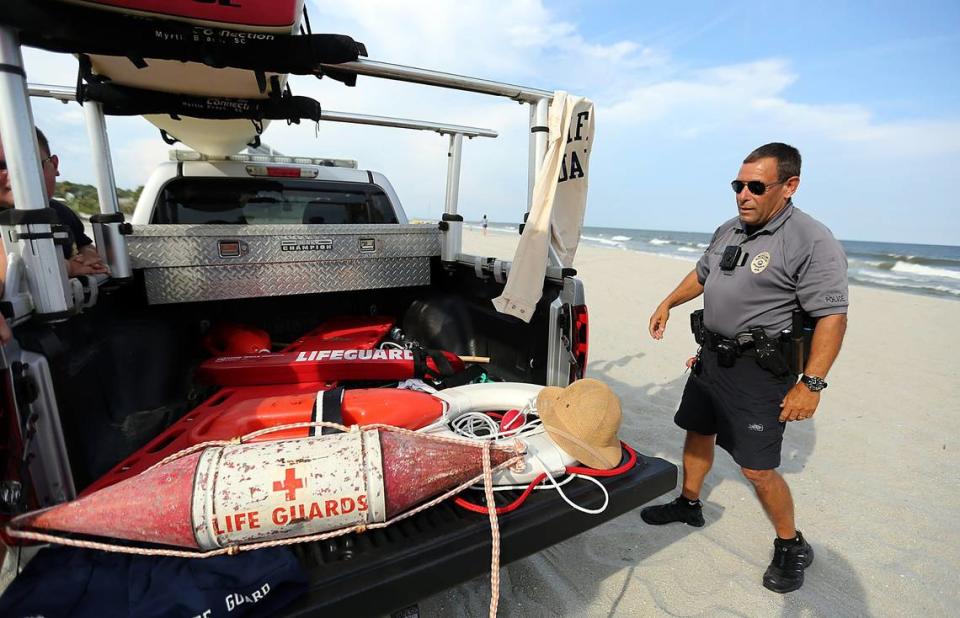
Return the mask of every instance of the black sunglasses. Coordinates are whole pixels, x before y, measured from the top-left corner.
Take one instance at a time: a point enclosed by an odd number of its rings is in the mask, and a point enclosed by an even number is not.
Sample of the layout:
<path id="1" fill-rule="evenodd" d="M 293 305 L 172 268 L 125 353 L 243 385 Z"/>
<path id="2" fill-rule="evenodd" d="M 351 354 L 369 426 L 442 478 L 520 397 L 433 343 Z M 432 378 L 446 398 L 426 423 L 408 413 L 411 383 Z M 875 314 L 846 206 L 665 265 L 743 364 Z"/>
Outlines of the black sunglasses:
<path id="1" fill-rule="evenodd" d="M 8 169 L 6 160 L 0 159 L 0 172 L 7 171 Z M 41 160 L 41 168 L 47 161 L 51 161 L 55 155 L 51 155 L 47 157 L 42 159 Z"/>
<path id="2" fill-rule="evenodd" d="M 762 196 L 768 188 L 782 184 L 787 181 L 781 181 L 769 184 L 764 184 L 763 182 L 754 180 L 746 182 L 739 180 L 735 180 L 731 182 L 731 186 L 735 194 L 739 195 L 745 187 L 755 196 Z"/>

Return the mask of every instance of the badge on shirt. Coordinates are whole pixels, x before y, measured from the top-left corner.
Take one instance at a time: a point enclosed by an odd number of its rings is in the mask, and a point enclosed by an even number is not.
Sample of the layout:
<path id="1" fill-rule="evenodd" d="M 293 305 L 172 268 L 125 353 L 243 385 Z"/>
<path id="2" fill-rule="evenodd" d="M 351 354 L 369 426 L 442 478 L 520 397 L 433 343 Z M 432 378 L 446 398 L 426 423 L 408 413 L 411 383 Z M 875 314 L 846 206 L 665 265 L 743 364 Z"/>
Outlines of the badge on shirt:
<path id="1" fill-rule="evenodd" d="M 752 273 L 758 274 L 764 271 L 770 263 L 770 256 L 769 252 L 764 251 L 755 256 L 750 265 Z"/>

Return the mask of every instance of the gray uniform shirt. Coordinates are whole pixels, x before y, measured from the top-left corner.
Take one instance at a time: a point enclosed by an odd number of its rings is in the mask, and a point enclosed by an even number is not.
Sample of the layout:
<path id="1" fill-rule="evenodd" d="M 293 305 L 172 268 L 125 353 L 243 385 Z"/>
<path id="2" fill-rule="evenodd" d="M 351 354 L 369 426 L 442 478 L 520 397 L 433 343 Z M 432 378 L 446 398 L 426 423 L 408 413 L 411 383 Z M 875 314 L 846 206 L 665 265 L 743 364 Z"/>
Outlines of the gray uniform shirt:
<path id="1" fill-rule="evenodd" d="M 842 247 L 827 227 L 789 203 L 763 227 L 749 235 L 738 217 L 728 220 L 716 230 L 710 244 L 696 265 L 697 278 L 704 287 L 704 325 L 711 331 L 727 337 L 733 337 L 754 327 L 761 327 L 770 337 L 791 326 L 792 311 L 799 306 L 814 318 L 847 312 L 848 303 L 847 259 Z M 720 261 L 725 247 L 738 244 L 741 248 L 741 256 L 733 270 L 720 270 Z"/>

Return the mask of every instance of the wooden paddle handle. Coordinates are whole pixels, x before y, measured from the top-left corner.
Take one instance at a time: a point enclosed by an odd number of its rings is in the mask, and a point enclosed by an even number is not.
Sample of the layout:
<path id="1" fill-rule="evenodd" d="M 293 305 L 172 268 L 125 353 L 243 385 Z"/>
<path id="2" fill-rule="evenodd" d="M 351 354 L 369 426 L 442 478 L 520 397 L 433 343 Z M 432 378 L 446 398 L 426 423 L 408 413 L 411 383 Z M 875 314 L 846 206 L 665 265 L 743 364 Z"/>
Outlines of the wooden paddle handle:
<path id="1" fill-rule="evenodd" d="M 490 357 L 478 356 L 459 356 L 460 360 L 466 363 L 479 363 L 484 364 L 490 362 Z"/>

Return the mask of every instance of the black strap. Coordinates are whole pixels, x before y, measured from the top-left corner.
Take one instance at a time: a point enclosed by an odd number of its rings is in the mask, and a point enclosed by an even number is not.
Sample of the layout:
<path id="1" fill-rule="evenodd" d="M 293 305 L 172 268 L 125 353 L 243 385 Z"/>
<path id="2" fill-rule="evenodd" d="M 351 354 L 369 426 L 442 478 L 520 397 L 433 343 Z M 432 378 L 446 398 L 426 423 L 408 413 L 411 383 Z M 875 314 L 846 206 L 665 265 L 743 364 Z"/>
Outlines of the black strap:
<path id="1" fill-rule="evenodd" d="M 342 406 L 344 391 L 342 386 L 322 392 L 315 400 L 312 412 L 312 422 L 319 422 L 321 421 L 342 424 L 344 424 Z M 335 428 L 327 427 L 320 427 L 319 435 L 327 435 L 339 432 Z M 318 435 L 316 427 L 311 430 L 311 435 Z"/>
<path id="2" fill-rule="evenodd" d="M 38 209 L 21 209 L 11 208 L 0 211 L 0 225 L 47 224 L 59 224 L 60 220 L 55 210 L 49 207 Z"/>
<path id="3" fill-rule="evenodd" d="M 98 213 L 93 215 L 88 219 L 92 223 L 123 223 L 125 219 L 123 212 L 116 212 L 107 214 L 103 213 Z"/>
<path id="4" fill-rule="evenodd" d="M 413 367 L 413 377 L 417 379 L 421 379 L 428 376 L 429 370 L 426 361 L 427 356 L 424 349 L 419 347 L 414 347 L 411 351 L 412 353 L 414 366 Z"/>
<path id="5" fill-rule="evenodd" d="M 181 142 L 176 137 L 171 136 L 163 129 L 159 129 L 161 136 L 162 140 L 169 145 L 174 145 Z"/>
<path id="6" fill-rule="evenodd" d="M 26 74 L 24 69 L 20 66 L 10 64 L 0 63 L 0 72 L 6 73 L 10 73 L 18 75 L 22 77 L 26 78 Z"/>
<path id="7" fill-rule="evenodd" d="M 443 352 L 438 350 L 431 350 L 420 347 L 415 347 L 411 349 L 414 363 L 413 372 L 413 377 L 419 379 L 427 378 L 431 379 L 446 378 L 455 374 L 455 371 Z M 428 363 L 428 359 L 433 360 L 436 371 L 430 368 Z"/>
<path id="8" fill-rule="evenodd" d="M 305 119 L 319 121 L 321 114 L 320 103 L 308 97 L 294 96 L 287 91 L 279 96 L 261 99 L 238 99 L 219 97 L 202 97 L 153 91 L 107 83 L 85 83 L 82 87 L 82 99 L 96 101 L 102 104 L 104 113 L 110 115 L 125 115 L 166 114 L 208 119 L 283 119 L 295 122 Z"/>
<path id="9" fill-rule="evenodd" d="M 4 0 L 0 23 L 18 30 L 23 44 L 55 52 L 96 54 L 127 57 L 139 62 L 146 58 L 199 62 L 214 67 L 231 67 L 267 72 L 322 75 L 326 74 L 340 81 L 355 81 L 356 74 L 339 70 L 326 72 L 319 64 L 338 64 L 357 60 L 360 55 L 366 55 L 366 47 L 346 35 L 328 34 L 295 35 L 238 31 L 225 28 L 196 25 L 174 20 L 131 15 L 48 0 Z"/>
<path id="10" fill-rule="evenodd" d="M 16 240 L 37 240 L 62 238 L 63 234 L 58 235 L 51 231 L 52 232 L 44 232 L 22 233 L 16 234 Z"/>
<path id="11" fill-rule="evenodd" d="M 439 371 L 439 376 L 450 376 L 454 374 L 454 370 L 443 352 L 438 350 L 426 350 L 427 354 L 434 362 Z"/>

